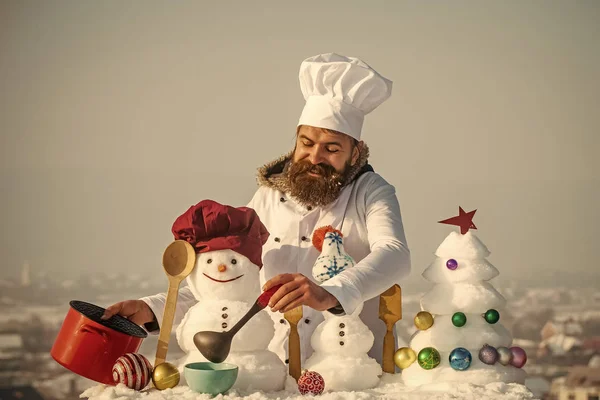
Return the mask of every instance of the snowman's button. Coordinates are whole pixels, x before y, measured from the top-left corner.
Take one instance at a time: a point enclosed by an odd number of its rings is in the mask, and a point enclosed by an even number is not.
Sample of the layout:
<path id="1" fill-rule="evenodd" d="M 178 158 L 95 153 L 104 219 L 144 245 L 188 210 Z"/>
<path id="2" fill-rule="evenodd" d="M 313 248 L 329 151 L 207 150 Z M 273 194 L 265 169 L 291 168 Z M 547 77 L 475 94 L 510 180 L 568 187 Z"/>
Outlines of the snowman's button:
<path id="1" fill-rule="evenodd" d="M 285 324 L 285 320 L 284 319 L 280 319 L 279 321 L 281 324 Z"/>
<path id="2" fill-rule="evenodd" d="M 286 359 L 285 362 L 287 364 L 289 364 L 289 359 Z"/>
<path id="3" fill-rule="evenodd" d="M 340 331 L 339 334 L 339 336 L 343 337 L 345 335 L 344 331 Z"/>
<path id="4" fill-rule="evenodd" d="M 312 209 L 312 206 L 308 206 L 307 209 L 309 211 L 313 210 Z"/>
<path id="5" fill-rule="evenodd" d="M 222 328 L 227 328 L 227 323 L 222 323 Z"/>
<path id="6" fill-rule="evenodd" d="M 345 342 L 341 341 L 339 342 L 340 346 L 343 346 L 345 344 L 343 343 Z"/>
<path id="7" fill-rule="evenodd" d="M 229 308 L 225 307 L 224 307 L 223 306 L 222 311 L 225 311 Z"/>
<path id="8" fill-rule="evenodd" d="M 301 239 L 302 241 L 306 241 L 309 239 L 305 236 L 302 236 Z"/>
<path id="9" fill-rule="evenodd" d="M 280 242 L 280 238 L 279 237 L 275 237 L 274 240 L 276 242 Z"/>
<path id="10" fill-rule="evenodd" d="M 339 326 L 341 328 L 345 328 L 345 324 L 344 323 L 340 323 Z"/>
<path id="11" fill-rule="evenodd" d="M 222 318 L 224 319 L 228 318 L 228 314 L 224 313 L 223 315 L 222 313 Z"/>
<path id="12" fill-rule="evenodd" d="M 280 202 L 284 202 L 287 200 L 283 197 L 281 197 L 280 200 Z"/>
<path id="13" fill-rule="evenodd" d="M 309 320 L 308 318 L 303 321 L 307 324 L 311 323 L 310 322 L 310 318 Z"/>

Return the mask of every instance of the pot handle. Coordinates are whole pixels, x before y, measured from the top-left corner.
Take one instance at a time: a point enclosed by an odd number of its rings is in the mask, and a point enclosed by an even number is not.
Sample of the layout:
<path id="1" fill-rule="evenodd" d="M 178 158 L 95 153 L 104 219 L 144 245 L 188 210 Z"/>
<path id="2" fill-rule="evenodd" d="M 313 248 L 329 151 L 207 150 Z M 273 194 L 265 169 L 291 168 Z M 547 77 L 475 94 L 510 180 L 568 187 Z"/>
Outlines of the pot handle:
<path id="1" fill-rule="evenodd" d="M 83 324 L 78 331 L 82 332 L 94 334 L 101 336 L 103 340 L 105 345 L 108 344 L 108 337 L 107 333 L 87 324 Z"/>

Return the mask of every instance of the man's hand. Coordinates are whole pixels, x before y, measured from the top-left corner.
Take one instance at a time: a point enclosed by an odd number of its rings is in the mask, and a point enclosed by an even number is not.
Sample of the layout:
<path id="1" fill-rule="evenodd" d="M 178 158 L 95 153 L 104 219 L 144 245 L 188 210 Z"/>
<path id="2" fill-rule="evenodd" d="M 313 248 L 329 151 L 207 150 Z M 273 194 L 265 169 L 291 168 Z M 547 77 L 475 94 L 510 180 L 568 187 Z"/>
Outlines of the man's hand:
<path id="1" fill-rule="evenodd" d="M 338 301 L 334 296 L 302 274 L 280 274 L 266 282 L 262 289 L 264 291 L 278 284 L 284 285 L 276 291 L 270 300 L 269 305 L 273 312 L 279 311 L 286 312 L 301 305 L 305 305 L 319 311 L 324 311 L 337 305 Z"/>
<path id="2" fill-rule="evenodd" d="M 141 326 L 145 324 L 153 321 L 155 317 L 154 314 L 148 305 L 143 300 L 126 300 L 112 305 L 107 308 L 101 319 L 105 320 L 110 318 L 116 314 L 120 315 Z"/>

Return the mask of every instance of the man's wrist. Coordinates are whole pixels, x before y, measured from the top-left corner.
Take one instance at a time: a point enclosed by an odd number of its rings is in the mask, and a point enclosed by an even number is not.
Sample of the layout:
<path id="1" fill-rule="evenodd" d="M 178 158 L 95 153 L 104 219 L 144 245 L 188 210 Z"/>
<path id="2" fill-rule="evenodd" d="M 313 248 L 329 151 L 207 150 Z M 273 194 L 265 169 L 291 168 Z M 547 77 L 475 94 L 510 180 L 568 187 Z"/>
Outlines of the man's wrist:
<path id="1" fill-rule="evenodd" d="M 144 328 L 149 332 L 159 331 L 160 327 L 155 314 L 151 310 L 152 314 L 152 318 L 153 317 L 152 321 L 148 322 L 144 324 Z"/>
<path id="2" fill-rule="evenodd" d="M 337 305 L 328 309 L 327 311 L 335 315 L 344 315 L 345 313 L 345 311 L 342 306 L 338 301 L 337 304 Z"/>

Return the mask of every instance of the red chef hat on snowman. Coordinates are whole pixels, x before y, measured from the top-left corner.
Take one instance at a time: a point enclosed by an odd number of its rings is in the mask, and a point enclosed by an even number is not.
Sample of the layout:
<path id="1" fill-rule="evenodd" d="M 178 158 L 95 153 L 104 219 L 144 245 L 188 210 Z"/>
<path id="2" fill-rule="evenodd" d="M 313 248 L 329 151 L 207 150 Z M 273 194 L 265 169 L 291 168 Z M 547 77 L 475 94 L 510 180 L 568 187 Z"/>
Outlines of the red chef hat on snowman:
<path id="1" fill-rule="evenodd" d="M 212 200 L 204 200 L 190 208 L 175 220 L 172 229 L 175 240 L 184 240 L 191 244 L 197 253 L 228 249 L 232 250 L 246 257 L 258 267 L 262 269 L 262 247 L 269 237 L 269 233 L 254 210 L 247 207 L 236 208 L 218 203 Z"/>

